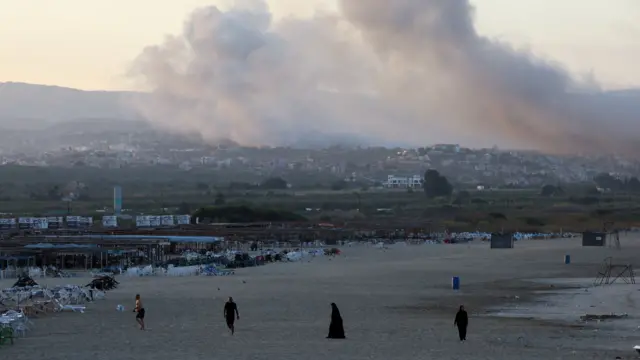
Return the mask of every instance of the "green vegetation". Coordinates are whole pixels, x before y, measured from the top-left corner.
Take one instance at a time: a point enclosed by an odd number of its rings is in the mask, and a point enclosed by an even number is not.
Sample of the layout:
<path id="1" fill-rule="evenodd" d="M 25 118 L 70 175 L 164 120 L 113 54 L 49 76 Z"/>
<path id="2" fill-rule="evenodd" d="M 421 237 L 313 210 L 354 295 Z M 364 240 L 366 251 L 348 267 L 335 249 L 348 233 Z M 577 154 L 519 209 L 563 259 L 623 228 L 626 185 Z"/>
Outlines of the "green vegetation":
<path id="1" fill-rule="evenodd" d="M 207 219 L 214 222 L 223 223 L 258 222 L 283 222 L 304 221 L 308 220 L 302 216 L 290 211 L 264 208 L 257 208 L 241 205 L 243 206 L 227 206 L 205 207 L 199 209 L 193 213 L 194 218 Z"/>
<path id="2" fill-rule="evenodd" d="M 147 214 L 208 212 L 206 217 L 226 221 L 267 221 L 300 220 L 341 222 L 350 221 L 394 222 L 435 229 L 492 231 L 502 229 L 525 231 L 577 231 L 601 229 L 604 223 L 613 222 L 615 227 L 640 226 L 640 188 L 633 178 L 622 180 L 600 175 L 589 184 L 556 184 L 530 189 L 504 189 L 480 191 L 453 186 L 437 173 L 427 173 L 426 189 L 411 191 L 400 189 L 378 189 L 377 185 L 347 182 L 339 178 L 290 172 L 256 178 L 247 174 L 200 169 L 182 171 L 174 168 L 156 167 L 128 169 L 94 169 L 85 167 L 66 169 L 8 166 L 0 166 L 0 211 L 7 216 L 31 215 L 36 216 L 73 214 L 98 216 L 112 213 L 113 185 L 122 185 L 124 214 Z M 69 203 L 61 199 L 73 191 L 77 197 Z"/>
<path id="3" fill-rule="evenodd" d="M 447 178 L 441 175 L 437 170 L 429 170 L 425 171 L 423 188 L 426 196 L 431 199 L 436 197 L 447 196 L 447 197 L 451 195 L 453 191 L 453 186 L 449 182 Z"/>

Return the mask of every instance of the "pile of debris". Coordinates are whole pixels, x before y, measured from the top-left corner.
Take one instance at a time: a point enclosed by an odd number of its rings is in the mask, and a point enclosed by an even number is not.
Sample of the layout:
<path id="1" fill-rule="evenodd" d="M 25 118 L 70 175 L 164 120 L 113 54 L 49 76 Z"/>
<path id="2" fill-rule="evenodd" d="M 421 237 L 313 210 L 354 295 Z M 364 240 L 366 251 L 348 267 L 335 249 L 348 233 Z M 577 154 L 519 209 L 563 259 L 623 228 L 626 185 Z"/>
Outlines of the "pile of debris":
<path id="1" fill-rule="evenodd" d="M 618 319 L 627 318 L 629 314 L 615 314 L 611 313 L 613 314 L 604 314 L 600 315 L 596 314 L 587 314 L 579 318 L 583 321 L 591 321 L 595 320 L 599 321 L 604 320 Z"/>
<path id="2" fill-rule="evenodd" d="M 115 289 L 119 283 L 115 279 L 113 276 L 104 275 L 93 279 L 90 283 L 85 286 L 90 287 L 88 288 L 104 291 Z"/>
<path id="3" fill-rule="evenodd" d="M 19 277 L 15 284 L 14 283 L 13 288 L 17 288 L 28 287 L 38 286 L 38 284 L 30 277 L 26 275 L 22 275 L 24 276 Z"/>
<path id="4" fill-rule="evenodd" d="M 73 273 L 69 273 L 62 270 L 57 269 L 53 268 L 55 269 L 48 270 L 48 274 L 49 273 L 54 277 L 67 278 L 74 277 L 74 275 Z"/>
<path id="5" fill-rule="evenodd" d="M 328 249 L 324 249 L 324 253 L 325 255 L 330 256 L 340 255 L 340 250 L 337 248 L 332 248 Z"/>

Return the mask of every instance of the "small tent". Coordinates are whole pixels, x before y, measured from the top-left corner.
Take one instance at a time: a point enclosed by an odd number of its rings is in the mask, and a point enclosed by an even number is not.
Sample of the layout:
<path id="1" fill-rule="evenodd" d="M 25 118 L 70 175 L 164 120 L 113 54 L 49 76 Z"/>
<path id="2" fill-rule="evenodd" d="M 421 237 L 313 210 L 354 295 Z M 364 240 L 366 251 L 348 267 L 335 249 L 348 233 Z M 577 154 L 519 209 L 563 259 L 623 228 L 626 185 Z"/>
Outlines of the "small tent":
<path id="1" fill-rule="evenodd" d="M 512 233 L 491 233 L 490 248 L 493 249 L 507 249 L 514 248 L 514 238 Z"/>
<path id="2" fill-rule="evenodd" d="M 582 233 L 582 247 L 591 247 L 595 246 L 602 247 L 606 245 L 606 233 L 598 232 L 587 232 Z"/>

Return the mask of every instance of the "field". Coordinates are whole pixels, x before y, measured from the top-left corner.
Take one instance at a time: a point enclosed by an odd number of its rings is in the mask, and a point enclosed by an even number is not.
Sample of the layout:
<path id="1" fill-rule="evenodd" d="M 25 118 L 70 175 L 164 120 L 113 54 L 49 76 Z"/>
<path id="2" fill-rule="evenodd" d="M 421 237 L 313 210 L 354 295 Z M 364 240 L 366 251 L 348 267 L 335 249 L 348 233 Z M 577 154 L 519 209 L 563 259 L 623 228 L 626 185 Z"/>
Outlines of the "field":
<path id="1" fill-rule="evenodd" d="M 312 221 L 348 222 L 353 220 L 379 222 L 402 222 L 434 230 L 475 231 L 513 230 L 518 231 L 580 231 L 601 229 L 605 223 L 618 228 L 640 227 L 640 196 L 635 193 L 621 193 L 599 194 L 587 193 L 581 188 L 569 189 L 560 196 L 541 197 L 540 189 L 469 191 L 458 189 L 451 198 L 427 199 L 422 191 L 391 190 L 357 187 L 337 191 L 326 188 L 313 188 L 313 179 L 302 179 L 292 189 L 272 190 L 250 187 L 234 186 L 231 182 L 249 181 L 246 174 L 199 170 L 181 171 L 159 167 L 108 170 L 85 168 L 61 169 L 0 166 L 0 211 L 8 216 L 31 215 L 35 216 L 72 214 L 99 216 L 112 213 L 113 185 L 122 185 L 124 214 L 191 213 L 199 208 L 214 205 L 241 205 L 290 211 L 301 215 Z M 60 199 L 65 192 L 75 192 L 81 195 L 69 203 Z"/>
<path id="2" fill-rule="evenodd" d="M 536 291 L 549 289 L 554 286 L 535 284 L 534 279 L 583 278 L 595 277 L 603 257 L 614 256 L 618 262 L 632 262 L 638 255 L 638 238 L 622 238 L 623 252 L 605 248 L 581 248 L 578 239 L 521 241 L 511 250 L 490 250 L 486 244 L 394 246 L 385 251 L 366 246 L 345 247 L 342 256 L 332 259 L 322 257 L 296 263 L 284 263 L 238 270 L 237 275 L 225 277 L 119 277 L 120 288 L 107 293 L 107 300 L 89 304 L 86 314 L 70 313 L 54 314 L 35 319 L 33 331 L 13 346 L 0 349 L 4 358 L 16 360 L 43 358 L 51 360 L 100 359 L 201 359 L 222 358 L 245 359 L 395 359 L 402 360 L 425 359 L 531 360 L 536 359 L 596 359 L 633 358 L 633 345 L 640 344 L 640 334 L 619 325 L 616 320 L 588 323 L 578 321 L 582 312 L 597 311 L 587 306 L 593 302 L 608 302 L 607 298 L 589 298 L 590 289 L 578 303 L 570 297 L 561 304 L 546 303 L 548 307 L 561 306 L 566 319 L 554 321 L 540 319 L 533 315 L 519 318 L 497 317 L 493 311 L 516 306 L 524 311 L 537 297 Z M 628 313 L 631 320 L 638 318 L 636 285 L 620 285 L 612 301 L 625 305 L 613 311 Z M 344 319 L 347 340 L 326 341 L 331 302 L 337 303 Z M 236 336 L 230 336 L 224 325 L 222 310 L 228 296 L 234 296 L 240 312 Z M 454 316 L 459 304 L 464 304 L 470 315 L 468 342 L 459 343 L 453 323 Z M 136 293 L 141 294 L 146 310 L 148 331 L 142 332 L 136 326 L 131 308 Z M 44 285 L 67 283 L 86 284 L 87 278 L 36 279 Z M 451 276 L 460 276 L 461 291 L 451 291 Z M 566 266 L 562 260 L 565 254 L 571 254 L 574 262 Z M 128 311 L 116 312 L 117 304 L 123 304 Z M 0 287 L 10 286 L 10 281 L 3 281 Z"/>

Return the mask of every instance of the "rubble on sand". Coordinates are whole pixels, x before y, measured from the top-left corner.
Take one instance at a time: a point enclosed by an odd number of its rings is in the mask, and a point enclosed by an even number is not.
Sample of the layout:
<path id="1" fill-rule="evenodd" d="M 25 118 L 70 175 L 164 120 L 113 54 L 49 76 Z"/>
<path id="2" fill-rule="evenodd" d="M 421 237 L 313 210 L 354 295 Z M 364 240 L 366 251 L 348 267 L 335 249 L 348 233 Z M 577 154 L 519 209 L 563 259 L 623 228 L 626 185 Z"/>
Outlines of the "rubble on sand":
<path id="1" fill-rule="evenodd" d="M 30 277 L 25 275 L 18 278 L 18 279 L 15 284 L 14 282 L 13 288 L 18 288 L 29 287 L 38 286 L 38 284 Z"/>
<path id="2" fill-rule="evenodd" d="M 580 315 L 580 320 L 584 321 L 603 320 L 620 319 L 629 317 L 628 316 L 628 314 L 615 314 L 611 313 L 613 314 L 588 314 L 581 316 Z"/>

